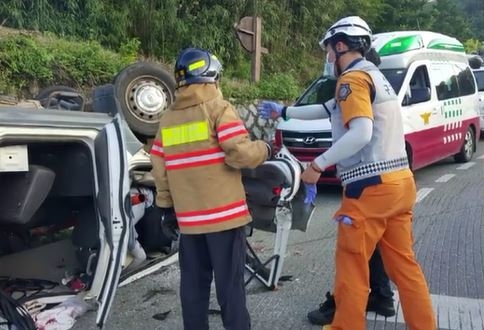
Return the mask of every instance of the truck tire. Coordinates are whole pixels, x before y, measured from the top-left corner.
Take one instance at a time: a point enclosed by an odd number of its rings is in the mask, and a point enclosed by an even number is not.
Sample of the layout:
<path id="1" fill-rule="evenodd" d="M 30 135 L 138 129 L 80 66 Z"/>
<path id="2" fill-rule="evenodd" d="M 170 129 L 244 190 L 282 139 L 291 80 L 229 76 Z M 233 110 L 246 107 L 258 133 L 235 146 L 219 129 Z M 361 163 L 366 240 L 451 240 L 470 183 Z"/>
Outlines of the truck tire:
<path id="1" fill-rule="evenodd" d="M 155 63 L 147 62 L 138 62 L 128 66 L 118 73 L 113 81 L 115 88 L 115 94 L 120 104 L 120 110 L 129 127 L 141 142 L 146 143 L 147 139 L 155 137 L 159 124 L 159 118 L 174 100 L 175 81 L 172 74 L 160 65 Z"/>

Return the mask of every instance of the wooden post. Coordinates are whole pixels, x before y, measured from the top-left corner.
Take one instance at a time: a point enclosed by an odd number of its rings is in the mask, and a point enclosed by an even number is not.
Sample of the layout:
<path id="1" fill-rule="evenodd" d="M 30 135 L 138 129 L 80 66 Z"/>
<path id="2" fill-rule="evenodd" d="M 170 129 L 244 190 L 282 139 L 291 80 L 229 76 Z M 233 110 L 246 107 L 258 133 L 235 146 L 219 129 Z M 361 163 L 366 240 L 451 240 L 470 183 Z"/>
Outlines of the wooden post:
<path id="1" fill-rule="evenodd" d="M 268 54 L 268 49 L 261 46 L 262 24 L 262 20 L 260 17 L 252 16 L 246 16 L 241 19 L 239 23 L 234 25 L 236 31 L 236 35 L 242 46 L 245 50 L 251 54 L 251 82 L 257 82 L 260 80 L 261 66 L 261 54 Z"/>
<path id="2" fill-rule="evenodd" d="M 253 47 L 252 59 L 251 63 L 252 67 L 252 81 L 257 83 L 260 79 L 261 63 L 261 39 L 262 25 L 260 17 L 253 17 L 253 30 L 254 34 L 253 41 L 254 42 Z"/>

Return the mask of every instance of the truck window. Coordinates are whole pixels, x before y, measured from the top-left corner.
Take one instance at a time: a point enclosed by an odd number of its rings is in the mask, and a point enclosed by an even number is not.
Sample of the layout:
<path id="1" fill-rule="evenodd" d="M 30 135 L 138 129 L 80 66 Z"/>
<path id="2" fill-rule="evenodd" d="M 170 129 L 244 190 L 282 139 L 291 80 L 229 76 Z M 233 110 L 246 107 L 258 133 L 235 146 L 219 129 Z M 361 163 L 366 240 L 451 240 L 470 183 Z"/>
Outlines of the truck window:
<path id="1" fill-rule="evenodd" d="M 396 93 L 398 94 L 401 88 L 404 79 L 406 74 L 406 69 L 381 69 L 381 71 L 387 80 L 389 81 L 393 88 Z"/>

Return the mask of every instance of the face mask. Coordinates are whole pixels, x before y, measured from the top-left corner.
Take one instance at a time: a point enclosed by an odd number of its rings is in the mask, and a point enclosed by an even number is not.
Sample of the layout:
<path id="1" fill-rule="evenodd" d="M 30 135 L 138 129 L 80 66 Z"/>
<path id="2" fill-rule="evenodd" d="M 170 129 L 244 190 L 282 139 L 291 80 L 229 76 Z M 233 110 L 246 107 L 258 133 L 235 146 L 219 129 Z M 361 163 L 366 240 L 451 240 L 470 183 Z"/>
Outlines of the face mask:
<path id="1" fill-rule="evenodd" d="M 336 79 L 339 75 L 339 73 L 336 65 L 336 61 L 331 62 L 329 59 L 329 54 L 327 54 L 326 57 L 325 65 L 323 75 L 327 77 Z"/>
<path id="2" fill-rule="evenodd" d="M 336 75 L 335 65 L 334 62 L 330 63 L 331 62 L 326 61 L 324 70 L 323 75 L 326 77 L 334 78 L 338 77 Z"/>

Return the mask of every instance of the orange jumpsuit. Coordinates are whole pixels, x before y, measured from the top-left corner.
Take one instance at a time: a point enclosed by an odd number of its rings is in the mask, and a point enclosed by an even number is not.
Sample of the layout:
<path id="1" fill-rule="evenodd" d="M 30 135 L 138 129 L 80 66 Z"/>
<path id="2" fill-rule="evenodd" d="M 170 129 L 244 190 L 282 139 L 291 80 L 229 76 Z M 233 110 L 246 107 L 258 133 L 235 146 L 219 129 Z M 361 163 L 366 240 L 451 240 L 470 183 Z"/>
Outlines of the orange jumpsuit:
<path id="1" fill-rule="evenodd" d="M 336 115 L 332 114 L 332 125 L 339 125 L 339 129 L 346 129 L 351 119 L 359 117 L 367 117 L 373 120 L 373 136 L 369 146 L 349 161 L 343 162 L 339 169 L 344 188 L 342 203 L 335 215 L 335 220 L 339 220 L 336 253 L 336 270 L 334 294 L 336 305 L 336 313 L 330 329 L 335 330 L 365 330 L 365 312 L 369 291 L 369 260 L 378 242 L 386 272 L 397 287 L 406 323 L 411 330 L 436 330 L 435 317 L 426 280 L 413 251 L 412 223 L 413 209 L 416 199 L 416 188 L 412 172 L 408 168 L 405 159 L 400 165 L 395 166 L 404 154 L 403 126 L 399 107 L 393 91 L 384 78 L 379 79 L 380 72 L 363 62 L 352 70 L 347 70 L 339 77 L 336 95 L 337 102 Z M 385 94 L 379 105 L 371 96 L 375 91 L 378 99 L 378 93 Z M 340 120 L 333 120 L 339 116 Z"/>

